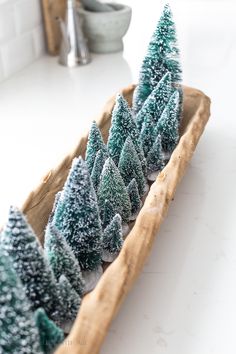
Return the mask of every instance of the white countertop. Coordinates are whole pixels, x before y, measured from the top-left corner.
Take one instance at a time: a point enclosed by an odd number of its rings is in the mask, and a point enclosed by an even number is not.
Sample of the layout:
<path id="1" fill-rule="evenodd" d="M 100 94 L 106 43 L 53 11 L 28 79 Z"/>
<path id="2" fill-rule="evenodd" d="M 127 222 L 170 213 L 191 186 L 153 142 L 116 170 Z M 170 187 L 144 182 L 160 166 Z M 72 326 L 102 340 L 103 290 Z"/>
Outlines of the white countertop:
<path id="1" fill-rule="evenodd" d="M 234 1 L 175 1 L 173 6 L 182 56 L 185 84 L 201 89 L 212 98 L 212 115 L 194 156 L 159 233 L 150 257 L 139 279 L 120 310 L 110 329 L 102 350 L 102 354 L 223 354 L 234 354 L 236 350 L 236 239 L 235 231 L 236 199 L 236 141 L 235 137 L 236 125 L 234 84 L 236 59 L 235 22 L 236 7 Z M 94 56 L 90 65 L 72 70 L 57 65 L 56 58 L 44 57 L 9 80 L 0 85 L 0 150 L 1 172 L 0 197 L 0 224 L 5 221 L 9 204 L 21 205 L 27 195 L 39 182 L 39 178 L 59 162 L 64 155 L 74 147 L 80 136 L 90 125 L 92 119 L 98 115 L 107 99 L 119 89 L 137 80 L 139 66 L 160 11 L 155 1 L 138 2 L 127 0 L 133 7 L 133 17 L 131 27 L 125 39 L 125 53 Z"/>

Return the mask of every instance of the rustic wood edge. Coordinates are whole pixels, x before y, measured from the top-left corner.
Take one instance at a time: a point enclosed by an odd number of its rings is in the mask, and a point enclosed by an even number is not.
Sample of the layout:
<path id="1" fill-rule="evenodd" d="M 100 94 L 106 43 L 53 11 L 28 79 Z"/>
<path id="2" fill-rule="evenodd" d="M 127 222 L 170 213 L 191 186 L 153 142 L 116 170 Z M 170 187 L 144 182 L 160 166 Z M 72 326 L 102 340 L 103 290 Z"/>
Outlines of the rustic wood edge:
<path id="1" fill-rule="evenodd" d="M 98 353 L 108 330 L 110 324 L 117 312 L 120 306 L 141 270 L 148 256 L 157 233 L 167 211 L 175 192 L 177 186 L 185 172 L 187 165 L 191 158 L 210 115 L 210 99 L 200 91 L 185 87 L 184 90 L 184 118 L 188 117 L 184 124 L 184 131 L 178 145 L 174 151 L 169 162 L 152 185 L 143 207 L 139 214 L 135 224 L 132 230 L 126 239 L 122 249 L 118 257 L 109 267 L 104 273 L 95 289 L 90 293 L 84 297 L 79 313 L 75 322 L 69 335 L 59 348 L 57 349 L 56 354 L 94 354 Z M 132 95 L 133 86 L 125 92 Z M 196 109 L 192 111 L 192 107 L 194 102 L 198 104 Z M 111 100 L 107 107 L 110 113 L 112 105 Z"/>

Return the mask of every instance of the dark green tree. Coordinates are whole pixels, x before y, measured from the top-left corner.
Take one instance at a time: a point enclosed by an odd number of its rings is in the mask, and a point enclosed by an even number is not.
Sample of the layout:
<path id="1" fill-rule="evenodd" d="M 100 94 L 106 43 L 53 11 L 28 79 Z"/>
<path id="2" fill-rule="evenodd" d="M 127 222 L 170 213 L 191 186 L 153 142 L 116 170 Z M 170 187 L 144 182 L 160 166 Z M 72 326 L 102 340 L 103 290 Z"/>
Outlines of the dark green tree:
<path id="1" fill-rule="evenodd" d="M 43 352 L 43 353 L 48 354 L 54 353 L 54 352 L 58 345 L 62 342 L 64 338 L 64 334 L 62 330 L 58 327 L 57 327 L 55 323 L 48 318 L 45 312 L 42 308 L 38 308 L 40 309 L 37 309 L 34 315 L 35 315 L 35 319 L 36 325 L 37 326 L 40 338 L 40 346 Z"/>
<path id="2" fill-rule="evenodd" d="M 130 137 L 128 137 L 125 142 L 121 153 L 118 167 L 121 175 L 124 181 L 126 186 L 130 183 L 133 178 L 135 178 L 138 186 L 140 196 L 143 196 L 145 192 L 146 182 L 145 178 L 143 174 L 141 164 L 133 144 Z"/>
<path id="3" fill-rule="evenodd" d="M 34 310 L 40 307 L 44 308 L 48 316 L 52 319 L 58 320 L 60 317 L 59 310 L 62 305 L 59 300 L 56 281 L 52 271 L 49 266 L 43 254 L 43 250 L 36 237 L 33 231 L 27 222 L 23 214 L 17 208 L 11 207 L 9 214 L 8 221 L 3 231 L 1 239 L 1 246 L 4 251 L 12 260 L 14 268 L 24 287 L 26 295 L 30 301 L 31 309 Z"/>
<path id="4" fill-rule="evenodd" d="M 72 250 L 66 241 L 64 237 L 53 224 L 48 224 L 45 234 L 44 248 L 46 257 L 54 273 L 57 282 L 63 273 L 69 281 L 71 285 L 80 296 L 82 296 L 84 289 L 84 283 L 81 272 L 79 264 Z"/>
<path id="5" fill-rule="evenodd" d="M 112 159 L 113 158 L 108 158 L 105 163 L 102 173 L 101 178 L 101 182 L 99 186 L 98 193 L 98 201 L 101 215 L 101 219 L 104 220 L 105 205 L 105 201 L 108 200 L 112 206 L 114 213 L 117 213 L 121 215 L 123 222 L 128 222 L 130 215 L 131 211 L 131 207 L 129 197 L 123 180 L 120 174 L 118 169 Z"/>
<path id="6" fill-rule="evenodd" d="M 148 171 L 148 175 L 152 174 L 154 172 L 159 172 L 164 166 L 164 159 L 162 151 L 162 148 L 161 135 L 158 135 L 149 153 L 148 154 L 147 159 Z"/>
<path id="7" fill-rule="evenodd" d="M 173 151 L 177 144 L 179 139 L 179 93 L 177 89 L 172 95 L 157 125 L 156 130 L 161 136 L 162 145 L 164 152 L 170 153 Z"/>
<path id="8" fill-rule="evenodd" d="M 92 171 L 96 156 L 98 151 L 102 149 L 102 150 L 106 151 L 106 147 L 103 140 L 101 133 L 95 121 L 93 121 L 89 134 L 87 145 L 85 160 L 86 161 L 89 172 L 92 173 Z"/>
<path id="9" fill-rule="evenodd" d="M 103 251 L 105 251 L 105 259 L 103 260 L 107 260 L 107 253 L 113 255 L 117 255 L 118 253 L 121 249 L 123 244 L 122 229 L 122 220 L 119 214 L 116 214 L 113 218 L 109 225 L 105 228 L 103 236 Z"/>
<path id="10" fill-rule="evenodd" d="M 91 177 L 95 191 L 97 192 L 100 181 L 100 179 L 103 167 L 106 160 L 109 157 L 107 151 L 104 149 L 102 149 L 97 152 L 91 175 Z"/>
<path id="11" fill-rule="evenodd" d="M 134 177 L 130 182 L 127 187 L 127 189 L 131 203 L 131 220 L 134 218 L 140 209 L 141 205 L 141 202 L 138 189 L 137 183 Z"/>
<path id="12" fill-rule="evenodd" d="M 14 270 L 9 258 L 4 253 L 0 247 L 0 353 L 12 353 L 16 354 L 35 353 L 43 354 L 40 348 L 39 339 L 39 334 L 34 321 L 33 316 L 30 310 L 30 305 L 24 291 L 23 287 Z"/>
<path id="13" fill-rule="evenodd" d="M 141 132 L 144 123 L 146 122 L 144 121 L 151 122 L 154 126 L 160 118 L 163 111 L 170 98 L 171 94 L 173 90 L 171 80 L 171 75 L 168 71 L 161 79 L 150 94 L 144 103 L 142 107 L 138 113 L 136 117 L 136 123 L 139 130 Z"/>
<path id="14" fill-rule="evenodd" d="M 103 217 L 102 221 L 102 225 L 104 229 L 109 223 L 110 223 L 112 219 L 115 215 L 114 209 L 113 206 L 109 200 L 105 200 L 104 209 Z"/>
<path id="15" fill-rule="evenodd" d="M 148 47 L 147 53 L 143 61 L 140 73 L 138 85 L 135 90 L 133 100 L 133 110 L 136 115 L 147 98 L 167 71 L 171 72 L 173 84 L 181 81 L 181 69 L 179 61 L 179 50 L 177 46 L 176 33 L 175 25 L 172 17 L 172 13 L 169 5 L 166 4 L 160 19 L 154 32 Z"/>
<path id="16" fill-rule="evenodd" d="M 95 270 L 101 263 L 101 253 L 102 249 L 101 245 L 102 239 L 102 231 L 98 208 L 96 195 L 86 164 L 81 157 L 74 159 L 71 169 L 63 189 L 62 195 L 59 202 L 54 215 L 53 221 L 56 227 L 62 232 L 73 251 L 79 263 L 82 270 Z"/>
<path id="17" fill-rule="evenodd" d="M 116 103 L 112 113 L 111 127 L 109 131 L 108 144 L 108 151 L 114 162 L 118 166 L 120 155 L 124 144 L 128 136 L 130 136 L 139 157 L 142 166 L 143 172 L 146 176 L 147 169 L 146 162 L 142 148 L 139 138 L 139 132 L 137 128 L 136 124 L 132 116 L 132 114 L 127 102 L 122 95 L 118 94 L 116 99 Z"/>
<path id="18" fill-rule="evenodd" d="M 67 278 L 63 275 L 60 276 L 58 287 L 59 285 L 60 294 L 63 301 L 62 315 L 64 319 L 63 328 L 66 333 L 68 333 L 70 328 L 74 321 L 77 315 L 81 303 L 81 299 L 80 297 L 72 287 L 70 283 Z"/>

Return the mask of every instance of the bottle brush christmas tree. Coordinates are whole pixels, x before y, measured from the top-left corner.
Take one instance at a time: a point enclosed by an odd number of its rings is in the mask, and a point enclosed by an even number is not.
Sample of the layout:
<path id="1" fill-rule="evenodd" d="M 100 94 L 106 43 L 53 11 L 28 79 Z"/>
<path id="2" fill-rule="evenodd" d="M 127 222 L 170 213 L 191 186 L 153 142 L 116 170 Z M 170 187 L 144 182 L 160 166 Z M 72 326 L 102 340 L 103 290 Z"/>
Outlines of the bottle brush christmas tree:
<path id="1" fill-rule="evenodd" d="M 101 178 L 101 182 L 99 186 L 98 193 L 98 201 L 101 215 L 101 219 L 104 220 L 105 204 L 106 200 L 110 202 L 115 214 L 117 213 L 120 214 L 123 222 L 128 222 L 130 215 L 131 211 L 131 207 L 129 197 L 123 180 L 120 174 L 118 169 L 112 159 L 113 158 L 108 158 L 105 163 L 102 173 Z"/>
<path id="2" fill-rule="evenodd" d="M 133 119 L 132 114 L 127 102 L 122 95 L 118 94 L 116 99 L 116 103 L 112 113 L 111 127 L 109 131 L 108 143 L 107 143 L 109 154 L 112 158 L 116 165 L 118 166 L 120 155 L 124 144 L 128 136 L 130 136 L 132 140 L 140 160 L 144 174 L 146 174 L 146 162 L 142 148 L 139 138 L 139 133 L 135 122 Z"/>
<path id="3" fill-rule="evenodd" d="M 169 154 L 173 151 L 177 144 L 179 139 L 179 93 L 177 89 L 172 95 L 159 121 L 158 122 L 156 131 L 161 135 L 161 138 L 163 150 Z"/>
<path id="4" fill-rule="evenodd" d="M 146 181 L 144 176 L 142 170 L 141 164 L 133 144 L 130 137 L 128 137 L 125 142 L 121 153 L 118 167 L 121 175 L 124 181 L 126 186 L 130 183 L 133 178 L 135 178 L 137 183 L 140 196 L 143 196 L 145 192 L 146 186 Z"/>
<path id="5" fill-rule="evenodd" d="M 102 231 L 97 202 L 96 194 L 94 190 L 87 166 L 81 157 L 74 159 L 73 163 L 66 182 L 59 202 L 54 215 L 53 221 L 56 227 L 62 232 L 73 251 L 79 263 L 82 270 L 87 270 L 91 271 L 96 269 L 101 263 L 101 253 L 102 249 L 101 245 L 102 239 Z"/>
<path id="6" fill-rule="evenodd" d="M 141 132 L 143 124 L 145 124 L 145 121 L 150 122 L 155 126 L 159 119 L 165 107 L 168 102 L 172 92 L 173 91 L 171 79 L 171 75 L 168 71 L 161 79 L 160 81 L 153 90 L 148 97 L 141 108 L 136 117 L 136 123 L 139 130 Z"/>
<path id="7" fill-rule="evenodd" d="M 164 159 L 162 151 L 162 148 L 161 135 L 158 135 L 149 153 L 148 154 L 147 158 L 148 174 L 148 178 L 150 181 L 154 181 L 156 178 L 158 174 L 162 169 L 164 166 Z"/>
<path id="8" fill-rule="evenodd" d="M 103 236 L 103 260 L 107 262 L 112 262 L 117 256 L 122 247 L 123 243 L 122 228 L 122 220 L 119 214 L 116 214 L 108 226 L 105 228 Z"/>
<path id="9" fill-rule="evenodd" d="M 115 216 L 115 212 L 113 206 L 109 200 L 105 200 L 104 207 L 104 211 L 102 221 L 102 225 L 103 229 L 106 228 L 111 221 L 114 216 Z"/>
<path id="10" fill-rule="evenodd" d="M 141 68 L 138 85 L 135 90 L 133 100 L 133 110 L 136 115 L 147 98 L 167 71 L 171 72 L 173 83 L 178 83 L 181 79 L 181 68 L 179 62 L 179 50 L 177 46 L 176 33 L 175 25 L 173 21 L 171 9 L 167 3 L 164 8 L 163 12 L 149 44 L 148 49 Z"/>
<path id="11" fill-rule="evenodd" d="M 9 258 L 4 253 L 0 247 L 0 353 L 16 353 L 14 354 L 37 353 L 41 354 L 43 353 L 40 348 L 39 339 L 39 333 L 34 321 L 33 315 L 30 310 L 30 305 L 25 295 L 23 287 L 14 270 Z"/>
<path id="12" fill-rule="evenodd" d="M 54 225 L 48 224 L 45 234 L 44 244 L 45 254 L 54 273 L 57 282 L 63 273 L 67 278 L 74 289 L 81 297 L 84 290 L 84 283 L 81 272 L 79 264 L 72 250 L 66 241 L 64 237 L 57 229 Z"/>
<path id="13" fill-rule="evenodd" d="M 24 287 L 27 296 L 30 301 L 31 307 L 34 310 L 40 307 L 44 308 L 49 317 L 59 322 L 60 318 L 60 308 L 64 306 L 59 300 L 59 296 L 57 292 L 57 285 L 53 273 L 44 257 L 43 250 L 36 237 L 33 231 L 27 222 L 23 214 L 16 208 L 11 207 L 10 209 L 8 221 L 3 231 L 1 239 L 1 246 L 5 253 L 12 259 L 14 268 Z"/>
<path id="14" fill-rule="evenodd" d="M 127 187 L 127 189 L 129 196 L 131 204 L 131 215 L 130 220 L 135 220 L 138 212 L 140 210 L 142 202 L 141 204 L 141 202 L 138 189 L 138 186 L 135 178 L 133 178 L 130 182 Z"/>
<path id="15" fill-rule="evenodd" d="M 91 175 L 91 177 L 95 191 L 97 192 L 100 181 L 100 179 L 103 167 L 106 160 L 109 157 L 107 151 L 104 149 L 102 149 L 97 152 Z"/>
<path id="16" fill-rule="evenodd" d="M 85 160 L 90 174 L 91 174 L 97 153 L 100 149 L 106 151 L 106 147 L 103 140 L 101 133 L 95 121 L 93 121 L 90 131 L 87 144 Z"/>
<path id="17" fill-rule="evenodd" d="M 54 353 L 55 350 L 58 345 L 62 342 L 64 338 L 64 334 L 62 330 L 58 327 L 55 324 L 55 323 L 48 318 L 45 312 L 42 308 L 40 308 L 36 310 L 35 315 L 34 313 L 36 325 L 38 329 L 40 340 L 40 346 L 44 354 L 50 354 Z"/>

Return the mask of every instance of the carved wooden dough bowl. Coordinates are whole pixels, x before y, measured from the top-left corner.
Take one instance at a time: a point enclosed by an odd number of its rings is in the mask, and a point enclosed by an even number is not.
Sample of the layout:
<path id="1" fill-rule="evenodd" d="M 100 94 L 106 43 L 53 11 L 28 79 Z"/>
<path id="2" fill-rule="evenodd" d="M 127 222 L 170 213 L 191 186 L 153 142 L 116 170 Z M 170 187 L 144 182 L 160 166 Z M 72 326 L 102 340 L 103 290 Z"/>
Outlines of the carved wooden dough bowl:
<path id="1" fill-rule="evenodd" d="M 122 249 L 118 257 L 106 270 L 94 290 L 83 298 L 82 304 L 76 320 L 69 335 L 55 353 L 60 354 L 94 354 L 99 352 L 109 326 L 130 288 L 141 271 L 151 249 L 154 240 L 176 190 L 177 185 L 180 181 L 190 160 L 210 115 L 210 99 L 200 91 L 187 87 L 183 87 L 184 93 L 184 108 L 181 126 L 181 138 L 172 155 L 170 160 L 151 187 L 149 193 L 132 229 L 125 241 Z M 30 194 L 23 207 L 23 211 L 27 216 L 29 221 L 42 243 L 44 231 L 53 203 L 55 194 L 62 189 L 70 168 L 72 160 L 75 156 L 85 155 L 86 145 L 88 135 L 82 137 L 74 151 L 66 157 L 56 169 L 51 170 L 37 189 Z M 97 121 L 106 142 L 109 131 L 111 115 L 114 104 L 114 96 L 107 103 L 102 114 Z M 131 103 L 134 86 L 130 86 L 122 91 L 126 99 Z"/>

